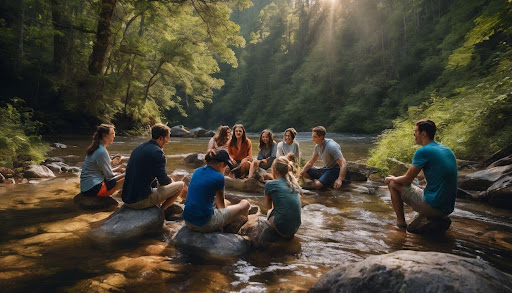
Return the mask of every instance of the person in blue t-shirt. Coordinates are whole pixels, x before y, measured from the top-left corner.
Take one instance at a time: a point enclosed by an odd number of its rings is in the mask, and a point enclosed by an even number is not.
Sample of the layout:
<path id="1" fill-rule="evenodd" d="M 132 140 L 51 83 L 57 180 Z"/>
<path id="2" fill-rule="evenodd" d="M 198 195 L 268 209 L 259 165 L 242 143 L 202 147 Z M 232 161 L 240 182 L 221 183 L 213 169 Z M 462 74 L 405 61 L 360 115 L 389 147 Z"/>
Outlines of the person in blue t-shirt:
<path id="1" fill-rule="evenodd" d="M 399 177 L 389 176 L 384 180 L 390 190 L 393 207 L 397 216 L 397 227 L 407 227 L 404 215 L 403 204 L 404 202 L 410 206 L 420 214 L 430 218 L 441 218 L 446 216 L 453 212 L 457 190 L 457 165 L 455 156 L 449 148 L 433 140 L 436 132 L 436 126 L 434 122 L 430 120 L 421 120 L 416 122 L 414 136 L 417 144 L 421 145 L 414 155 L 412 165 L 405 175 Z M 427 185 L 423 189 L 417 186 L 411 184 L 421 171 L 423 171 Z"/>
<path id="2" fill-rule="evenodd" d="M 182 215 L 187 227 L 193 231 L 204 232 L 210 232 L 221 229 L 240 215 L 247 216 L 251 204 L 246 200 L 242 200 L 237 204 L 226 206 L 224 194 L 224 177 L 223 173 L 226 167 L 233 168 L 228 152 L 224 150 L 218 150 L 207 153 L 205 157 L 207 165 L 195 170 L 192 176 L 188 189 L 188 193 L 184 210 Z M 213 208 L 214 201 L 217 208 Z"/>

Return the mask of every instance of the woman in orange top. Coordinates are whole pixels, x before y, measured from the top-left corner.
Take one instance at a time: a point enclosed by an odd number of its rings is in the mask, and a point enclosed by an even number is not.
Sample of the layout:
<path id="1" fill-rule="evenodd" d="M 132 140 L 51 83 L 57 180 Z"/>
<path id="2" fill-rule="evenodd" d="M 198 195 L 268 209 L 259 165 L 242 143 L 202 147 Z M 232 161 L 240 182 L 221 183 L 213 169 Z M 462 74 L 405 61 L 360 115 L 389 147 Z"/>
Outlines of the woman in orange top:
<path id="1" fill-rule="evenodd" d="M 242 124 L 235 124 L 233 127 L 233 132 L 232 137 L 228 143 L 228 152 L 232 160 L 235 161 L 237 166 L 231 171 L 233 175 L 237 178 L 242 178 L 246 176 L 249 172 L 250 167 L 252 159 L 252 144 L 250 140 L 246 137 L 246 132 Z"/>

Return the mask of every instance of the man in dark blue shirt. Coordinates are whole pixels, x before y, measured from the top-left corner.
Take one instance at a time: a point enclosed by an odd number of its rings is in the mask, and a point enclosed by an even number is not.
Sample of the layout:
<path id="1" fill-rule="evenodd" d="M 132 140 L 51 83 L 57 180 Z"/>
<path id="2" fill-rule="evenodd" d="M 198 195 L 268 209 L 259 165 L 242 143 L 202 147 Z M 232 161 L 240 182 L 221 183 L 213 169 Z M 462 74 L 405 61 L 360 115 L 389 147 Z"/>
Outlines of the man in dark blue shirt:
<path id="1" fill-rule="evenodd" d="M 169 207 L 179 196 L 185 199 L 187 192 L 187 188 L 183 181 L 173 182 L 167 174 L 166 167 L 166 158 L 163 151 L 163 147 L 170 141 L 170 128 L 162 124 L 156 124 L 151 128 L 152 139 L 139 145 L 132 152 L 126 170 L 126 174 L 122 192 L 122 199 L 127 206 L 136 209 L 144 209 L 156 205 L 160 205 L 163 210 Z M 156 178 L 158 181 L 158 187 L 152 189 L 152 184 Z"/>

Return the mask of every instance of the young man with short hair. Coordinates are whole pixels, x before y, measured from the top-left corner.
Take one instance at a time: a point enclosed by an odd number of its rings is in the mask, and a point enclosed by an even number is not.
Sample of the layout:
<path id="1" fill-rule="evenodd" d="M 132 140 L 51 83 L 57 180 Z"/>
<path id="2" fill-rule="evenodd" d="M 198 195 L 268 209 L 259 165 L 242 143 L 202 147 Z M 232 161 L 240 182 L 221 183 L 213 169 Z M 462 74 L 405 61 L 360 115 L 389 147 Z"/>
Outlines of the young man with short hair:
<path id="1" fill-rule="evenodd" d="M 412 165 L 405 175 L 397 177 L 393 176 L 389 176 L 384 180 L 390 190 L 393 207 L 397 216 L 397 226 L 406 228 L 407 224 L 405 220 L 403 206 L 404 202 L 410 206 L 420 214 L 430 218 L 442 218 L 453 212 L 457 190 L 457 165 L 455 156 L 449 148 L 441 144 L 434 141 L 436 130 L 436 126 L 434 122 L 430 120 L 418 120 L 415 125 L 414 137 L 417 144 L 421 145 L 414 155 Z M 417 186 L 411 184 L 416 177 L 423 170 L 427 184 L 424 190 Z"/>
<path id="2" fill-rule="evenodd" d="M 316 145 L 314 149 L 312 158 L 309 161 L 304 167 L 300 174 L 302 176 L 313 179 L 314 184 L 316 189 L 321 189 L 325 187 L 334 187 L 334 189 L 340 189 L 347 173 L 347 163 L 340 149 L 340 145 L 333 140 L 325 138 L 326 130 L 323 126 L 318 126 L 312 129 L 312 139 Z M 324 168 L 312 167 L 320 156 L 324 163 Z"/>
<path id="3" fill-rule="evenodd" d="M 163 210 L 167 209 L 179 196 L 185 199 L 187 192 L 187 188 L 183 181 L 173 182 L 167 174 L 166 167 L 166 158 L 162 148 L 170 141 L 170 128 L 160 123 L 153 126 L 151 130 L 152 135 L 152 139 L 139 145 L 132 152 L 126 170 L 125 182 L 123 186 L 122 197 L 124 203 L 129 207 L 136 209 L 144 209 L 156 205 L 160 205 Z M 158 186 L 153 188 L 153 181 L 158 180 Z"/>

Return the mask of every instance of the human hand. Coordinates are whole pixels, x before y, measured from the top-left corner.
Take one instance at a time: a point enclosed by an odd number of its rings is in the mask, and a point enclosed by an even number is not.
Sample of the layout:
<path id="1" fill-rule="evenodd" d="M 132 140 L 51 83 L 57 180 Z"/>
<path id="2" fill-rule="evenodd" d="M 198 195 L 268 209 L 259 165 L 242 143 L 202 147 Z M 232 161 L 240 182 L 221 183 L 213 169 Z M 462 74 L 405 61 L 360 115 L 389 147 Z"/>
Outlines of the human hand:
<path id="1" fill-rule="evenodd" d="M 343 183 L 342 179 L 338 178 L 334 183 L 334 186 L 333 186 L 335 190 L 336 190 L 340 189 Z"/>
<path id="2" fill-rule="evenodd" d="M 385 184 L 389 184 L 390 182 L 395 180 L 397 178 L 394 176 L 389 176 L 385 178 Z"/>

